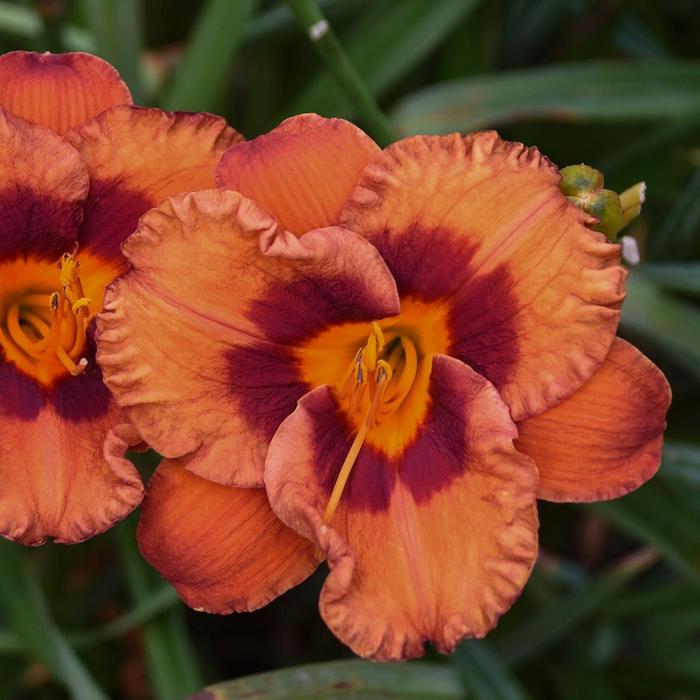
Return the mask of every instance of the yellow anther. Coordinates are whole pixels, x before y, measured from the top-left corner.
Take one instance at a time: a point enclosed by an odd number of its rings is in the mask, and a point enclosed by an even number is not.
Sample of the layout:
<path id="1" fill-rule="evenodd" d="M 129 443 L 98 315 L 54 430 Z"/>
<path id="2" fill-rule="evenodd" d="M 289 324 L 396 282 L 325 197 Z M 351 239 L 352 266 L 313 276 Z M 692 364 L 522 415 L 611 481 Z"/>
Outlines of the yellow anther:
<path id="1" fill-rule="evenodd" d="M 370 333 L 367 342 L 365 346 L 363 355 L 365 359 L 367 368 L 370 372 L 374 371 L 377 365 L 377 361 L 384 348 L 384 338 L 382 330 L 376 322 L 372 322 L 370 326 Z"/>
<path id="2" fill-rule="evenodd" d="M 392 377 L 393 371 L 391 365 L 386 361 L 382 359 L 377 362 L 377 369 L 375 375 L 375 380 L 378 385 L 389 381 Z"/>
<path id="3" fill-rule="evenodd" d="M 60 273 L 59 277 L 60 285 L 65 289 L 69 289 L 79 280 L 80 263 L 71 253 L 64 253 L 61 258 L 60 265 Z"/>
<path id="4" fill-rule="evenodd" d="M 364 383 L 366 376 L 366 372 L 367 366 L 364 357 L 365 352 L 363 351 L 366 349 L 361 349 L 358 353 L 356 361 L 356 366 L 355 370 L 356 374 L 356 382 L 359 386 Z"/>
<path id="5" fill-rule="evenodd" d="M 76 315 L 78 315 L 82 309 L 87 309 L 92 302 L 90 298 L 86 297 L 82 297 L 74 302 L 72 305 L 72 312 Z"/>

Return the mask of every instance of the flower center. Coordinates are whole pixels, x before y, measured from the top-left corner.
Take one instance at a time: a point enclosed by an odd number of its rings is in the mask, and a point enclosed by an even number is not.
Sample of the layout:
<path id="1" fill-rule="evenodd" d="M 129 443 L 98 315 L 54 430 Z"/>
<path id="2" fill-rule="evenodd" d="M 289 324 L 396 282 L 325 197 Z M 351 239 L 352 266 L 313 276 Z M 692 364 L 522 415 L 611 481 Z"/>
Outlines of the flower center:
<path id="1" fill-rule="evenodd" d="M 92 300 L 85 295 L 80 275 L 80 262 L 70 253 L 66 253 L 61 257 L 58 273 L 51 282 L 44 273 L 27 288 L 5 298 L 5 303 L 0 309 L 0 338 L 9 358 L 22 368 L 27 368 L 42 381 L 46 381 L 57 372 L 54 367 L 57 363 L 75 377 L 87 367 L 87 359 L 81 356 L 86 344 L 86 333 Z"/>
<path id="2" fill-rule="evenodd" d="M 393 332 L 385 334 L 376 322 L 372 322 L 367 342 L 359 348 L 344 375 L 338 388 L 338 398 L 350 416 L 358 421 L 359 427 L 349 451 L 341 467 L 324 514 L 324 521 L 329 522 L 333 517 L 353 467 L 370 430 L 385 421 L 395 413 L 411 390 L 418 371 L 418 355 L 414 343 L 408 338 Z"/>

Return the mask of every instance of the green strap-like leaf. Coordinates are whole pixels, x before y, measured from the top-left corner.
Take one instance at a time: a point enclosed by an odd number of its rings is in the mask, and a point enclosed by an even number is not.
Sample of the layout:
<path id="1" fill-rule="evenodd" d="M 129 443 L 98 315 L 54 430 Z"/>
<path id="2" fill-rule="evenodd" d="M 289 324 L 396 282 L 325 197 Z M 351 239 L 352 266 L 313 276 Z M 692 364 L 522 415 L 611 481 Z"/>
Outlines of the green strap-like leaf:
<path id="1" fill-rule="evenodd" d="M 130 89 L 136 103 L 143 103 L 144 93 L 141 68 L 144 40 L 143 18 L 142 16 L 143 8 L 140 0 L 82 0 L 88 23 L 95 39 L 98 54 L 115 66 Z"/>
<path id="2" fill-rule="evenodd" d="M 13 4 L 9 2 L 0 2 L 0 32 L 5 33 L 19 37 L 30 42 L 40 40 L 42 32 L 42 22 L 37 12 L 31 8 Z M 61 43 L 64 50 L 94 52 L 96 50 L 93 38 L 82 29 L 62 21 L 60 29 Z"/>
<path id="3" fill-rule="evenodd" d="M 620 499 L 589 506 L 602 514 L 619 528 L 625 531 L 638 541 L 646 542 L 658 550 L 672 566 L 696 585 L 700 584 L 700 519 L 663 481 L 656 479 L 638 490 Z"/>
<path id="4" fill-rule="evenodd" d="M 182 616 L 182 610 L 175 608 L 161 618 L 151 620 L 144 624 L 143 630 L 148 666 L 155 697 L 159 700 L 178 700 L 186 694 L 195 690 L 202 683 L 194 652 L 189 641 Z M 135 533 L 135 518 L 127 519 L 112 530 L 120 551 L 121 561 L 132 597 L 137 605 L 147 605 L 149 599 L 153 597 L 155 588 L 153 581 L 154 573 L 144 562 L 136 546 Z"/>
<path id="5" fill-rule="evenodd" d="M 653 264 L 645 264 L 642 269 L 647 278 L 659 284 L 664 289 L 694 296 L 700 296 L 700 263 L 694 262 L 681 263 Z M 700 234 L 700 221 L 697 230 Z"/>
<path id="6" fill-rule="evenodd" d="M 358 660 L 348 660 L 290 668 L 248 677 L 211 686 L 194 697 L 198 700 L 298 700 L 464 700 L 465 693 L 454 671 L 450 666 L 421 663 L 407 663 L 392 665 L 380 665 Z"/>
<path id="7" fill-rule="evenodd" d="M 511 665 L 518 665 L 546 651 L 562 640 L 629 583 L 631 579 L 637 575 L 654 561 L 654 555 L 648 552 L 643 552 L 616 569 L 585 585 L 575 592 L 556 599 L 542 606 L 522 623 L 505 633 L 494 635 L 491 642 L 495 650 Z"/>
<path id="8" fill-rule="evenodd" d="M 521 687 L 518 681 L 508 668 L 502 659 L 487 642 L 480 640 L 468 640 L 463 642 L 453 656 L 453 661 L 466 688 L 475 700 L 525 700 L 527 696 Z"/>
<path id="9" fill-rule="evenodd" d="M 223 94 L 233 61 L 248 22 L 257 4 L 257 0 L 209 0 L 201 11 L 182 59 L 175 69 L 173 79 L 162 101 L 163 108 L 173 110 L 212 111 L 216 109 L 219 97 Z"/>
<path id="10" fill-rule="evenodd" d="M 620 62 L 593 62 L 511 71 L 433 85 L 414 94 L 402 101 L 392 115 L 396 125 L 404 134 L 462 132 L 526 119 L 628 121 L 681 119 L 700 115 L 700 63 L 675 61 Z"/>
<path id="11" fill-rule="evenodd" d="M 125 614 L 111 622 L 94 630 L 87 632 L 68 634 L 67 639 L 77 648 L 83 648 L 121 636 L 151 620 L 177 604 L 179 599 L 174 589 L 168 585 L 163 585 L 160 589 L 156 589 Z"/>
<path id="12" fill-rule="evenodd" d="M 23 548 L 19 545 L 0 539 L 0 570 L 0 605 L 27 653 L 43 661 L 57 679 L 67 688 L 74 700 L 106 700 L 106 696 L 91 677 L 54 622 L 42 591 L 36 580 L 27 569 Z"/>
<path id="13" fill-rule="evenodd" d="M 396 140 L 391 125 L 377 103 L 345 49 L 319 7 L 317 0 L 286 0 L 297 21 L 318 54 L 323 60 L 327 68 L 334 76 L 338 84 L 355 107 L 371 135 L 383 146 Z"/>
<path id="14" fill-rule="evenodd" d="M 272 37 L 287 36 L 296 29 L 296 21 L 292 12 L 286 4 L 274 4 L 269 9 L 261 10 L 247 26 L 243 39 L 244 43 L 254 43 L 266 40 Z M 318 0 L 319 7 L 329 19 L 352 17 L 363 10 L 366 5 L 374 2 L 374 0 Z"/>
<path id="15" fill-rule="evenodd" d="M 664 447 L 663 463 L 659 475 L 666 480 L 674 481 L 686 489 L 690 487 L 698 491 L 696 495 L 700 496 L 700 445 L 674 441 L 667 441 Z"/>
<path id="16" fill-rule="evenodd" d="M 693 242 L 697 240 L 700 233 L 700 167 L 695 172 L 673 206 L 660 229 L 655 232 L 652 241 L 652 248 L 657 255 L 673 258 L 688 256 L 691 250 Z M 696 283 L 700 284 L 697 278 Z"/>
<path id="17" fill-rule="evenodd" d="M 369 90 L 376 96 L 380 96 L 389 88 L 406 75 L 458 25 L 477 4 L 478 0 L 401 0 L 388 4 L 380 2 L 362 17 L 344 42 L 350 59 L 362 77 Z M 300 113 L 314 111 L 327 115 L 352 115 L 354 111 L 351 102 L 329 73 L 325 71 L 314 79 L 289 108 L 289 113 Z"/>
<path id="18" fill-rule="evenodd" d="M 681 365 L 700 378 L 700 311 L 692 304 L 677 298 L 663 290 L 641 270 L 632 270 L 627 285 L 627 296 L 622 312 L 622 327 L 642 336 L 664 349 Z"/>
<path id="19" fill-rule="evenodd" d="M 558 30 L 563 32 L 566 21 L 572 22 L 575 15 L 582 15 L 587 7 L 593 4 L 593 0 L 577 0 L 566 2 L 559 0 L 515 0 L 509 4 L 509 11 L 502 33 L 502 45 L 501 56 L 505 65 L 510 66 L 529 63 Z"/>

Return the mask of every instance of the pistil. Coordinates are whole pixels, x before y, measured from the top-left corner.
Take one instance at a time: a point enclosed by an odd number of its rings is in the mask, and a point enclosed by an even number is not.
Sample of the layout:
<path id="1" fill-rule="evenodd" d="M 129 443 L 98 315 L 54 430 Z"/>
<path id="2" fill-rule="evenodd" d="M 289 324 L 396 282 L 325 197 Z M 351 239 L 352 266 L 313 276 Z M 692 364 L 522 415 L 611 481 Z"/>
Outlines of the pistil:
<path id="1" fill-rule="evenodd" d="M 414 344 L 409 338 L 396 334 L 386 336 L 378 324 L 373 321 L 367 342 L 356 353 L 338 385 L 338 397 L 351 417 L 361 416 L 358 429 L 345 459 L 339 471 L 324 514 L 324 522 L 329 523 L 335 513 L 351 473 L 352 469 L 371 430 L 396 412 L 408 395 L 414 383 L 418 369 L 418 355 Z"/>
<path id="2" fill-rule="evenodd" d="M 377 370 L 376 381 L 376 389 L 371 403 L 364 416 L 359 429 L 355 437 L 348 453 L 342 465 L 335 483 L 324 514 L 324 522 L 329 523 L 336 510 L 348 479 L 370 429 L 374 424 L 375 418 L 382 399 L 387 380 L 391 371 L 387 363 L 381 360 Z"/>

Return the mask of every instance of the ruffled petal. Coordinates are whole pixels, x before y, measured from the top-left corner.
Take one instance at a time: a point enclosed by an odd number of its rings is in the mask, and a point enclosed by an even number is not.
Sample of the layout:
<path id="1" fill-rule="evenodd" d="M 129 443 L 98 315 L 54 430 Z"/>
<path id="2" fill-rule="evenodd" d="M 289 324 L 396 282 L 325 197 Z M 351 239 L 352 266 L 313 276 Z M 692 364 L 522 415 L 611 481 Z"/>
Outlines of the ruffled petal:
<path id="1" fill-rule="evenodd" d="M 138 472 L 124 455 L 130 446 L 140 441 L 132 426 L 123 423 L 120 411 L 113 401 L 107 411 L 95 417 L 80 417 L 49 402 L 37 406 L 37 396 L 33 395 L 34 406 L 30 406 L 20 397 L 16 398 L 14 408 L 22 408 L 26 413 L 8 412 L 6 402 L 0 412 L 0 484 L 0 535 L 28 545 L 42 544 L 50 536 L 60 543 L 77 543 L 105 530 L 132 511 L 141 501 L 143 489 Z"/>
<path id="2" fill-rule="evenodd" d="M 257 202 L 273 215 L 282 227 L 298 235 L 310 230 L 336 224 L 343 202 L 352 190 L 362 169 L 379 148 L 365 133 L 351 123 L 341 119 L 327 119 L 314 114 L 303 114 L 287 119 L 269 133 L 231 148 L 224 155 L 217 171 L 217 182 L 220 187 L 237 191 Z"/>
<path id="3" fill-rule="evenodd" d="M 366 167 L 340 216 L 340 224 L 367 237 L 379 250 L 393 274 L 401 296 L 432 303 L 446 310 L 452 343 L 447 352 L 480 372 L 499 389 L 516 420 L 541 413 L 578 389 L 605 359 L 615 334 L 624 297 L 625 270 L 619 265 L 619 247 L 586 227 L 587 216 L 567 201 L 558 188 L 559 171 L 535 150 L 501 140 L 493 131 L 466 136 L 416 137 L 399 141 L 374 158 Z"/>
<path id="4" fill-rule="evenodd" d="M 293 411 L 297 400 L 309 389 L 302 380 L 294 350 L 298 342 L 341 320 L 371 320 L 397 312 L 398 304 L 394 282 L 375 249 L 360 237 L 334 227 L 310 232 L 299 239 L 279 229 L 273 219 L 253 202 L 234 192 L 212 190 L 175 197 L 145 215 L 123 249 L 134 269 L 108 289 L 103 313 L 99 318 L 99 361 L 105 371 L 106 383 L 129 413 L 145 440 L 164 456 L 174 458 L 190 455 L 187 468 L 201 476 L 232 486 L 260 486 L 267 444 L 280 422 Z"/>
<path id="5" fill-rule="evenodd" d="M 88 192 L 88 175 L 78 153 L 60 137 L 47 129 L 17 118 L 0 109 L 0 217 L 0 270 L 3 262 L 23 256 L 39 257 L 55 261 L 62 253 L 71 249 L 77 239 L 79 225 L 82 219 L 82 206 Z"/>
<path id="6" fill-rule="evenodd" d="M 168 197 L 179 193 L 214 187 L 216 165 L 227 148 L 242 139 L 241 135 L 226 125 L 225 119 L 202 113 L 170 113 L 155 109 L 121 106 L 110 110 L 65 135 L 79 152 L 86 163 L 91 182 L 80 239 L 81 246 L 108 258 L 119 257 L 121 243 L 135 230 L 138 220 L 147 210 L 160 204 Z"/>
<path id="7" fill-rule="evenodd" d="M 388 459 L 381 451 L 364 446 L 331 522 L 325 525 L 323 516 L 331 488 L 352 438 L 331 390 L 324 385 L 304 396 L 294 414 L 282 423 L 271 443 L 265 469 L 265 484 L 274 512 L 291 527 L 318 544 L 327 557 L 330 571 L 319 600 L 321 613 L 331 630 L 358 655 L 384 661 L 422 656 L 425 642 L 432 641 L 441 652 L 450 652 L 463 637 L 484 637 L 519 594 L 534 564 L 537 548 L 536 469 L 531 460 L 515 451 L 512 441 L 517 432 L 504 403 L 490 384 L 458 360 L 439 355 L 434 359 L 430 382 L 431 408 L 421 431 L 399 460 Z"/>
<path id="8" fill-rule="evenodd" d="M 222 614 L 258 609 L 308 577 L 316 568 L 320 560 L 312 543 L 285 526 L 270 509 L 264 489 L 248 489 L 223 486 L 198 477 L 173 460 L 164 460 L 151 478 L 143 504 L 138 529 L 138 542 L 143 555 L 176 589 L 181 598 L 192 608 Z"/>
<path id="9" fill-rule="evenodd" d="M 531 457 L 537 464 L 540 476 L 538 497 L 546 500 L 590 502 L 619 497 L 637 488 L 653 476 L 659 468 L 667 413 L 671 398 L 670 388 L 662 372 L 633 346 L 618 338 L 614 343 L 606 360 L 586 384 L 573 395 L 545 413 L 519 423 L 518 450 Z"/>
<path id="10" fill-rule="evenodd" d="M 130 92 L 116 70 L 107 62 L 93 55 L 77 52 L 57 54 L 16 51 L 0 55 L 0 107 L 26 120 L 49 128 L 61 135 L 70 129 L 95 116 L 112 106 L 132 103 Z"/>

